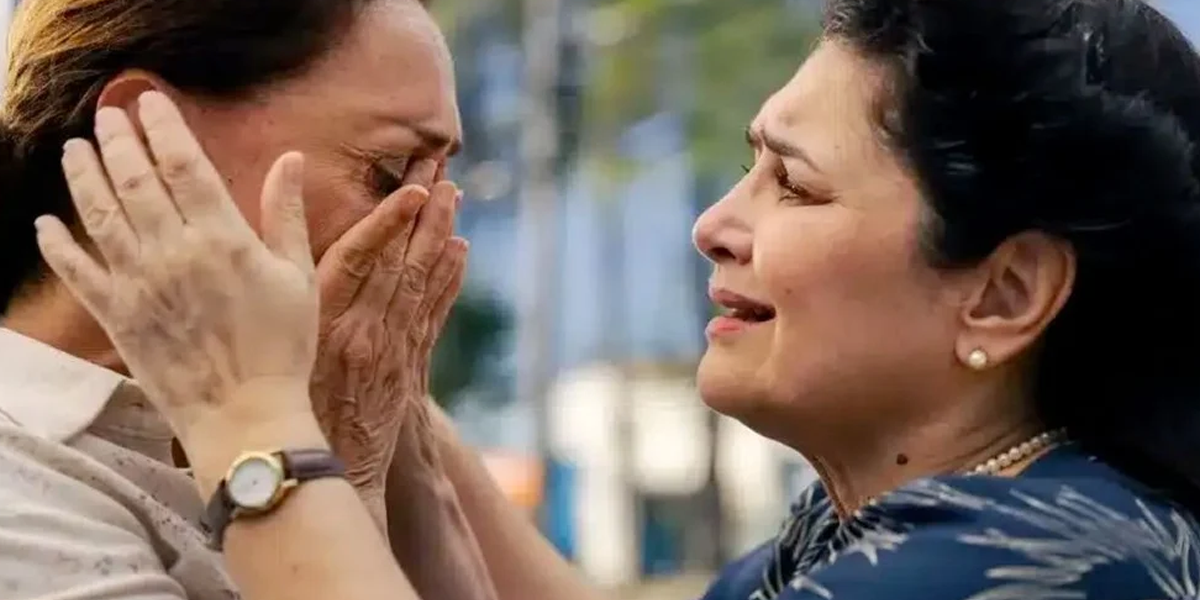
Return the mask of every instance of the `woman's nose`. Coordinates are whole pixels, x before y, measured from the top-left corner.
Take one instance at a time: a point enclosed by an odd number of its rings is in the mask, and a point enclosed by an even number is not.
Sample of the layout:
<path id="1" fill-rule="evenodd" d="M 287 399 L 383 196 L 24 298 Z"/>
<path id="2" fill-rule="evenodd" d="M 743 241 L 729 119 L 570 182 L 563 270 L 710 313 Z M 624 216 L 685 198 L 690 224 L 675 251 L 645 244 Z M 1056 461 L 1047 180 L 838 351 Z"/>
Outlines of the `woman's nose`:
<path id="1" fill-rule="evenodd" d="M 699 252 L 715 264 L 735 263 L 745 264 L 750 262 L 752 251 L 752 231 L 745 219 L 739 217 L 725 199 L 708 208 L 697 220 L 693 230 L 693 241 Z"/>

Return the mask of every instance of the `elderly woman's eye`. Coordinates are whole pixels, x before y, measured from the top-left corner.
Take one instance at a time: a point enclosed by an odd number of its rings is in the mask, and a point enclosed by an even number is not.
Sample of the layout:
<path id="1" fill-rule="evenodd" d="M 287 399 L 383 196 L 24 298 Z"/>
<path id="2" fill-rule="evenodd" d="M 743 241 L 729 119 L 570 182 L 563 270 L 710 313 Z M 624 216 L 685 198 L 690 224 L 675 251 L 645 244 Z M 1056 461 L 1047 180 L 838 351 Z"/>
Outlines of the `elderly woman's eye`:
<path id="1" fill-rule="evenodd" d="M 376 194 L 380 197 L 385 197 L 396 191 L 401 186 L 402 180 L 402 176 L 397 174 L 390 169 L 378 164 L 370 165 L 367 177 L 367 183 L 372 193 Z"/>

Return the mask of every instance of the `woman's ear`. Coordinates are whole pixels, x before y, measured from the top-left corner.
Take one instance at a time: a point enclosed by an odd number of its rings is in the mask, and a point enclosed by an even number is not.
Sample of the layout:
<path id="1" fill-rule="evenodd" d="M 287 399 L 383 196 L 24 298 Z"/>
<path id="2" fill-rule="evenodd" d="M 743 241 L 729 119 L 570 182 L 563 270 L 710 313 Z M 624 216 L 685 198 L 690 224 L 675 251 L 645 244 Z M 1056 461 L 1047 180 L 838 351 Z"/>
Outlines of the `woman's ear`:
<path id="1" fill-rule="evenodd" d="M 980 356 L 986 356 L 985 366 L 1011 360 L 1032 346 L 1062 309 L 1072 290 L 1076 271 L 1075 253 L 1069 243 L 1039 232 L 1026 232 L 1010 238 L 1000 245 L 992 255 L 978 266 L 980 276 L 972 279 L 973 287 L 962 306 L 960 316 L 963 331 L 956 343 L 956 354 L 964 364 L 978 368 Z"/>
<path id="2" fill-rule="evenodd" d="M 155 74 L 142 70 L 132 69 L 121 72 L 106 83 L 99 96 L 96 109 L 104 107 L 115 107 L 126 111 L 136 127 L 141 128 L 137 118 L 138 113 L 137 106 L 138 100 L 143 93 L 150 91 L 160 91 L 178 102 L 179 97 L 175 89 Z"/>

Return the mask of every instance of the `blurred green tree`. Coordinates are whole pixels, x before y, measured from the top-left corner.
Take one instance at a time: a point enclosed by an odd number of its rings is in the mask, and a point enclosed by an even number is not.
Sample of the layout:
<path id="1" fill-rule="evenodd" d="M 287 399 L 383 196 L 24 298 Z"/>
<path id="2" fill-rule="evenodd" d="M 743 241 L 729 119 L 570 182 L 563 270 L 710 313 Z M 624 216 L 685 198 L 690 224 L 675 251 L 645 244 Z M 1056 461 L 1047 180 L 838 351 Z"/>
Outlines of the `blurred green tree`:
<path id="1" fill-rule="evenodd" d="M 439 403 L 446 407 L 462 397 L 461 393 L 492 377 L 491 368 L 498 358 L 502 342 L 510 329 L 511 318 L 507 311 L 500 303 L 485 295 L 469 290 L 463 293 L 453 309 L 436 347 L 432 361 L 430 377 L 430 392 Z"/>
<path id="2" fill-rule="evenodd" d="M 820 33 L 818 3 L 791 0 L 597 0 L 591 21 L 600 47 L 592 54 L 592 76 L 586 91 L 586 153 L 610 170 L 625 171 L 634 165 L 623 164 L 618 148 L 619 137 L 632 124 L 664 110 L 682 111 L 687 119 L 689 147 L 697 173 L 728 173 L 731 178 L 747 154 L 740 133 L 757 112 L 763 101 L 795 72 Z M 677 52 L 687 53 L 686 72 L 680 72 L 681 63 L 670 56 L 671 43 Z M 670 94 L 669 89 L 679 85 L 682 93 Z"/>

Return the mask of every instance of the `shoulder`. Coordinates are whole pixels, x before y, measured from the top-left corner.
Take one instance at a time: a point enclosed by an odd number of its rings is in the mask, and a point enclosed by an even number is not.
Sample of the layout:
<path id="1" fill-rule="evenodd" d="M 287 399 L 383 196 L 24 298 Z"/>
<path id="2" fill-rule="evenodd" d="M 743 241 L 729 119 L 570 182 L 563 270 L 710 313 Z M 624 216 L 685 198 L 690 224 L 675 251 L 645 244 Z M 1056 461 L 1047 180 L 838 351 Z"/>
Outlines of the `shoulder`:
<path id="1" fill-rule="evenodd" d="M 1200 528 L 1195 517 L 1101 463 L 1066 453 L 1019 478 L 947 477 L 918 480 L 886 496 L 849 519 L 820 527 L 820 558 L 771 584 L 769 566 L 779 561 L 779 543 L 768 543 L 727 568 L 706 597 L 713 600 L 749 600 L 760 587 L 781 589 L 778 600 L 937 600 L 1057 598 L 1084 597 L 1094 600 L 1127 600 L 1131 598 L 1192 598 L 1200 596 Z M 822 513 L 809 504 L 805 514 Z"/>
<path id="2" fill-rule="evenodd" d="M 0 587 L 19 597 L 59 597 L 59 593 L 83 600 L 125 597 L 174 600 L 185 596 L 178 583 L 167 574 L 143 522 L 104 488 L 110 482 L 100 465 L 71 447 L 47 440 L 15 425 L 0 424 L 0 505 L 5 507 L 0 513 Z"/>
<path id="3" fill-rule="evenodd" d="M 48 440 L 64 442 L 84 431 L 100 414 L 117 388 L 126 379 L 119 374 L 78 358 L 11 330 L 0 327 L 0 422 L 11 423 Z"/>
<path id="4" fill-rule="evenodd" d="M 794 579 L 788 600 L 822 597 L 830 600 L 919 597 L 932 600 L 984 597 L 995 600 L 1041 597 L 1085 597 L 1093 599 L 1147 597 L 1195 597 L 1200 576 L 1200 529 L 1194 517 L 1099 464 L 1072 477 L 951 477 L 920 480 L 901 489 L 864 511 L 845 528 L 846 543 L 828 563 Z"/>

